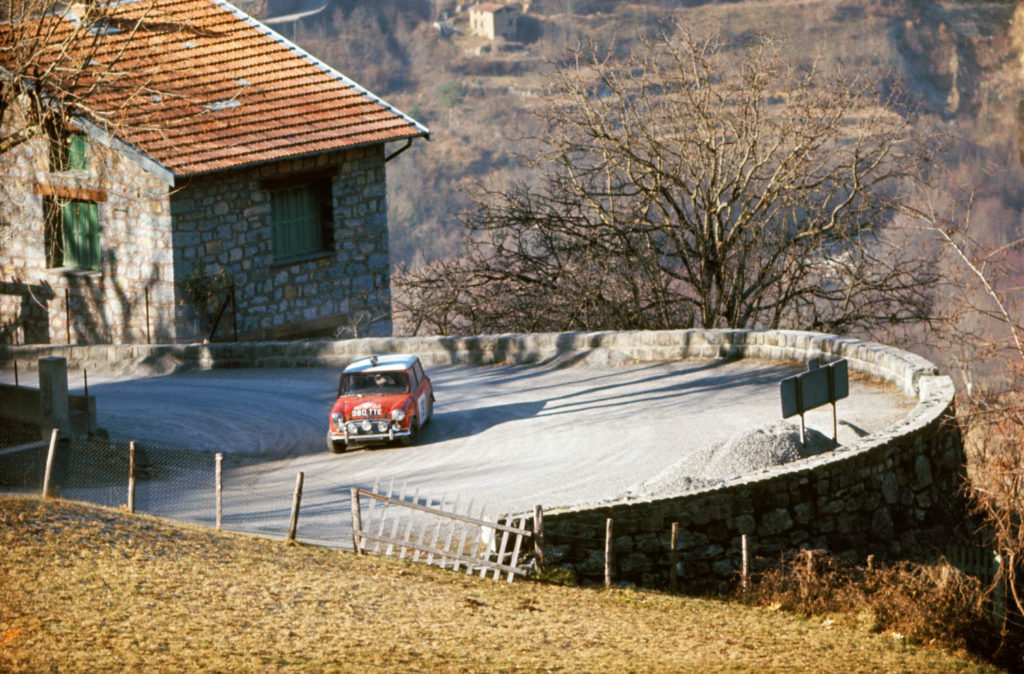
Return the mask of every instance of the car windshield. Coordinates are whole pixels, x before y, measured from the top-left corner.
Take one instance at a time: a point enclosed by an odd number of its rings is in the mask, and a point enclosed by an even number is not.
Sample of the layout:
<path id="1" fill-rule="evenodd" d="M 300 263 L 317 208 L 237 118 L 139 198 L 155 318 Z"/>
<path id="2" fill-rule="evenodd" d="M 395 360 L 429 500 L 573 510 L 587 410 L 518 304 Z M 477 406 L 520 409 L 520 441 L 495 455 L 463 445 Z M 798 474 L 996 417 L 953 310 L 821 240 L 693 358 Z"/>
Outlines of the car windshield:
<path id="1" fill-rule="evenodd" d="M 357 395 L 396 394 L 409 392 L 408 377 L 405 372 L 369 372 L 367 373 L 353 373 L 343 374 L 339 391 L 339 395 Z"/>

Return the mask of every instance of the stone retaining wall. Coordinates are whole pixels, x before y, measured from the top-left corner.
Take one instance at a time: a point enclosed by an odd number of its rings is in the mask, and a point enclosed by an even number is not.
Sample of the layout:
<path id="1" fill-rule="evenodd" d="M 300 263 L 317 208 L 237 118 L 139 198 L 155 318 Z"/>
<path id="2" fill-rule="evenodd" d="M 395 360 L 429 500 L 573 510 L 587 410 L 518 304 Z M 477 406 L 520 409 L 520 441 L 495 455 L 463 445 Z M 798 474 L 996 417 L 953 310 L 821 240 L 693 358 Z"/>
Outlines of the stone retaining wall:
<path id="1" fill-rule="evenodd" d="M 777 559 L 780 553 L 801 547 L 824 548 L 849 558 L 923 556 L 945 544 L 961 519 L 962 507 L 958 496 L 963 464 L 962 444 L 950 423 L 954 394 L 953 382 L 922 357 L 888 346 L 815 333 L 788 331 L 683 330 L 455 337 L 374 338 L 332 341 L 166 346 L 103 346 L 81 347 L 33 346 L 0 348 L 0 366 L 10 368 L 15 358 L 23 369 L 31 369 L 39 358 L 52 355 L 67 357 L 69 368 L 162 373 L 180 370 L 231 367 L 341 367 L 358 356 L 376 352 L 418 353 L 427 368 L 451 364 L 536 363 L 599 355 L 609 362 L 742 358 L 804 362 L 811 358 L 847 358 L 851 370 L 894 384 L 919 403 L 906 418 L 885 432 L 868 436 L 858 444 L 751 475 L 712 490 L 649 501 L 632 501 L 553 510 L 544 515 L 548 562 L 570 567 L 582 579 L 603 574 L 603 540 L 606 517 L 614 520 L 617 580 L 664 587 L 669 578 L 671 522 L 679 522 L 681 534 L 677 545 L 682 586 L 694 588 L 714 585 L 735 575 L 739 567 L 741 535 L 748 534 L 753 555 Z"/>

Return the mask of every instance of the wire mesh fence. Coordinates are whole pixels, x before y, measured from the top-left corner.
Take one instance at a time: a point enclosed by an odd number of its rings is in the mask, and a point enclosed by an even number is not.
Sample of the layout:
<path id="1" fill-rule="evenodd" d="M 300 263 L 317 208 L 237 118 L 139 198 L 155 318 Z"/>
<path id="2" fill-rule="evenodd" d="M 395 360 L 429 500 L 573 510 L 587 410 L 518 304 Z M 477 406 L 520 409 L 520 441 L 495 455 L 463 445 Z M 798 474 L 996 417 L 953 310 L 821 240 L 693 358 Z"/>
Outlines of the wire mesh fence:
<path id="1" fill-rule="evenodd" d="M 219 524 L 223 530 L 284 539 L 289 533 L 295 490 L 295 474 L 265 458 L 223 455 L 218 489 L 217 453 L 210 451 L 166 447 L 148 443 L 93 437 L 87 438 L 59 438 L 53 454 L 48 485 L 49 495 L 111 507 L 135 506 L 133 511 L 212 528 Z M 301 514 L 295 538 L 302 542 L 352 549 L 350 488 L 369 486 L 340 483 L 322 475 L 305 480 L 301 497 Z M 50 440 L 41 438 L 39 430 L 30 426 L 0 425 L 0 492 L 41 494 L 45 482 Z M 134 448 L 134 489 L 129 496 L 132 444 Z"/>

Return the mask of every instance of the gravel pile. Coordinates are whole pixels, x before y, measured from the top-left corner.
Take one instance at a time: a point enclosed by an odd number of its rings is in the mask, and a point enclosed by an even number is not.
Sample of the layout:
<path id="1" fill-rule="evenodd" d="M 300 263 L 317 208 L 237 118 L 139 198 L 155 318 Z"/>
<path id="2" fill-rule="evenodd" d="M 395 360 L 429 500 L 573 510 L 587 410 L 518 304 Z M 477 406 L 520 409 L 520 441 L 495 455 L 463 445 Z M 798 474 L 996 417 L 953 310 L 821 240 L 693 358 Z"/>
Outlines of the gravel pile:
<path id="1" fill-rule="evenodd" d="M 799 426 L 785 421 L 780 421 L 773 424 L 738 433 L 727 440 L 696 452 L 666 469 L 654 477 L 627 490 L 624 498 L 651 498 L 674 495 L 710 488 L 737 477 L 757 472 L 803 458 L 830 451 L 836 447 L 831 438 L 813 429 L 806 429 L 807 443 L 805 447 L 801 444 Z"/>

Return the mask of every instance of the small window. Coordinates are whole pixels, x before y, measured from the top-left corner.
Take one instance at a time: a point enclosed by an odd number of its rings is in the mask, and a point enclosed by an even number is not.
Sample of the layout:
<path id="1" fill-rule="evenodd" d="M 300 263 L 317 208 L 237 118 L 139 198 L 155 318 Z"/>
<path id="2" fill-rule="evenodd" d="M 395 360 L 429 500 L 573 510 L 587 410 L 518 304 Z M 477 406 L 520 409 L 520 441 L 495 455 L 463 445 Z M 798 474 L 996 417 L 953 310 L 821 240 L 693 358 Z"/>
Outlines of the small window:
<path id="1" fill-rule="evenodd" d="M 86 171 L 89 167 L 89 150 L 88 137 L 81 133 L 73 133 L 65 138 L 51 143 L 50 170 L 54 172 L 77 171 Z"/>
<path id="2" fill-rule="evenodd" d="M 51 206 L 52 213 L 48 220 L 46 240 L 48 266 L 97 271 L 101 269 L 98 216 L 98 206 L 94 202 L 72 200 Z"/>
<path id="3" fill-rule="evenodd" d="M 69 146 L 68 169 L 75 171 L 86 171 L 89 167 L 89 149 L 87 135 L 76 133 L 70 136 L 69 141 Z"/>
<path id="4" fill-rule="evenodd" d="M 329 249 L 330 215 L 330 181 L 325 179 L 275 188 L 270 191 L 274 258 L 278 261 L 289 261 L 299 259 Z"/>

